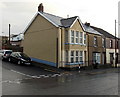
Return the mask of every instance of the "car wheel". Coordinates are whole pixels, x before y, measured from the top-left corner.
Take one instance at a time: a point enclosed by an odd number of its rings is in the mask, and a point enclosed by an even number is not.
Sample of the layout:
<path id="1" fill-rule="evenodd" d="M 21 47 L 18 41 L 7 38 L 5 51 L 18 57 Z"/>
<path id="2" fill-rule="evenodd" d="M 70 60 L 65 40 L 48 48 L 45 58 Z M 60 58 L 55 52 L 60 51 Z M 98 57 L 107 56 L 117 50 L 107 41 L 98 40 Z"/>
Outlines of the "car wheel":
<path id="1" fill-rule="evenodd" d="M 11 62 L 11 60 L 12 59 L 8 58 L 8 61 Z"/>
<path id="2" fill-rule="evenodd" d="M 17 64 L 20 65 L 21 64 L 21 60 L 20 62 L 19 60 Z"/>

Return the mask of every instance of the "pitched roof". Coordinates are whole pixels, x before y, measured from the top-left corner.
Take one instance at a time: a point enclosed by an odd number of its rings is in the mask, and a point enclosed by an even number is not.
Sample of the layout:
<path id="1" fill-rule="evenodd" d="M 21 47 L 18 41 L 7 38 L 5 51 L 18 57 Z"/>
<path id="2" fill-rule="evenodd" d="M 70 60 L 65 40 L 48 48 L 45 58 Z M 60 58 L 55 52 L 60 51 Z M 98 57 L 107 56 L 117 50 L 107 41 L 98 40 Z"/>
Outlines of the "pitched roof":
<path id="1" fill-rule="evenodd" d="M 79 20 L 80 23 L 83 29 L 84 30 L 85 30 L 79 17 L 77 16 L 72 17 L 68 18 L 64 18 L 50 14 L 49 13 L 41 12 L 38 11 L 37 13 L 30 22 L 27 26 L 23 32 L 25 35 L 25 33 L 35 19 L 38 15 L 39 15 L 46 19 L 55 26 L 58 27 L 66 27 L 64 28 L 68 27 L 72 27 L 72 25 L 76 22 L 74 21 Z"/>
<path id="2" fill-rule="evenodd" d="M 102 35 L 102 34 L 95 30 L 89 26 L 88 26 L 85 24 L 83 24 L 83 26 L 86 32 L 93 34 Z"/>
<path id="3" fill-rule="evenodd" d="M 76 17 L 65 18 L 67 19 L 61 19 L 61 23 L 63 27 L 70 27 L 76 19 L 78 16 L 74 16 Z"/>
<path id="4" fill-rule="evenodd" d="M 41 15 L 42 16 L 52 23 L 56 26 L 62 26 L 61 21 L 60 20 L 64 18 L 57 16 L 47 13 L 44 12 L 40 13 L 42 12 L 38 12 L 40 16 Z"/>
<path id="5" fill-rule="evenodd" d="M 92 26 L 91 27 L 97 31 L 102 34 L 106 37 L 111 38 L 115 38 L 115 36 L 111 34 L 104 30 L 103 29 Z"/>

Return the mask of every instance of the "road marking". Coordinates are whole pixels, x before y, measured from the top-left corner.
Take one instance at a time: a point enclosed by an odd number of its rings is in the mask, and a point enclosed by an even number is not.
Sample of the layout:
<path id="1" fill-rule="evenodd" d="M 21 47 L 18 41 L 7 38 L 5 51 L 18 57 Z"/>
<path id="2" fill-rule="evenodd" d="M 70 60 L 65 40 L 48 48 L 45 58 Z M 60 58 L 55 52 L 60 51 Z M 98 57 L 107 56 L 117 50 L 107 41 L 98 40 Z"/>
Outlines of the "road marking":
<path id="1" fill-rule="evenodd" d="M 14 70 L 10 70 L 10 71 L 23 75 L 28 77 L 32 77 L 33 79 L 33 76 L 22 73 Z"/>

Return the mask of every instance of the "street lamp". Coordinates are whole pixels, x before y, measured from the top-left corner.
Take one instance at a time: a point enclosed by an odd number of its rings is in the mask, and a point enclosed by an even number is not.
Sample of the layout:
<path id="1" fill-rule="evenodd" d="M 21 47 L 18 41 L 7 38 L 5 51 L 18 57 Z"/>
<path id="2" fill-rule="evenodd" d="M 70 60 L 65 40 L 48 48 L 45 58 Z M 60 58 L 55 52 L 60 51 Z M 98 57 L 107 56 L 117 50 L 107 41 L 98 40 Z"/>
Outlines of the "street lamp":
<path id="1" fill-rule="evenodd" d="M 115 68 L 117 68 L 117 46 L 118 44 L 117 44 L 116 24 L 118 23 L 118 25 L 120 25 L 118 20 L 118 22 L 115 20 Z M 120 48 L 118 46 L 119 50 L 120 50 Z M 119 41 L 119 40 L 118 40 Z M 119 51 L 120 52 L 120 51 Z"/>

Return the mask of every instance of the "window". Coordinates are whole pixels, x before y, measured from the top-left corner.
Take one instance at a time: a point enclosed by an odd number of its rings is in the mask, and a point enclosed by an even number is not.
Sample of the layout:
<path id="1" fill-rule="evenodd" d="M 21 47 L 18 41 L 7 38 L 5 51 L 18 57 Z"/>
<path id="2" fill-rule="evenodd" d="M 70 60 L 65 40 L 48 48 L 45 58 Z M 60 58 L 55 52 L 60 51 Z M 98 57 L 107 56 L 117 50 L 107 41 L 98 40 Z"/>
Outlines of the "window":
<path id="1" fill-rule="evenodd" d="M 79 53 L 78 55 L 79 51 L 76 51 L 76 62 L 78 62 L 79 56 L 78 57 Z"/>
<path id="2" fill-rule="evenodd" d="M 71 43 L 74 43 L 74 32 L 75 31 L 71 30 Z"/>
<path id="3" fill-rule="evenodd" d="M 97 37 L 94 36 L 94 46 L 97 46 Z"/>
<path id="4" fill-rule="evenodd" d="M 105 38 L 102 38 L 102 46 L 105 47 Z"/>
<path id="5" fill-rule="evenodd" d="M 80 51 L 80 62 L 83 62 L 83 51 Z"/>
<path id="6" fill-rule="evenodd" d="M 68 62 L 68 51 L 66 49 L 66 62 Z"/>
<path id="7" fill-rule="evenodd" d="M 82 45 L 83 41 L 83 34 L 84 33 L 80 32 L 80 42 Z"/>
<path id="8" fill-rule="evenodd" d="M 71 51 L 71 63 L 74 63 L 74 51 Z"/>
<path id="9" fill-rule="evenodd" d="M 101 53 L 93 53 L 93 60 L 94 64 L 99 63 L 100 65 L 100 59 L 101 61 L 100 54 Z"/>
<path id="10" fill-rule="evenodd" d="M 76 31 L 76 43 L 78 43 L 78 39 L 79 33 L 80 32 Z"/>
<path id="11" fill-rule="evenodd" d="M 112 48 L 113 42 L 114 41 L 110 40 L 110 48 Z"/>
<path id="12" fill-rule="evenodd" d="M 84 44 L 86 44 L 86 34 L 84 34 Z"/>

